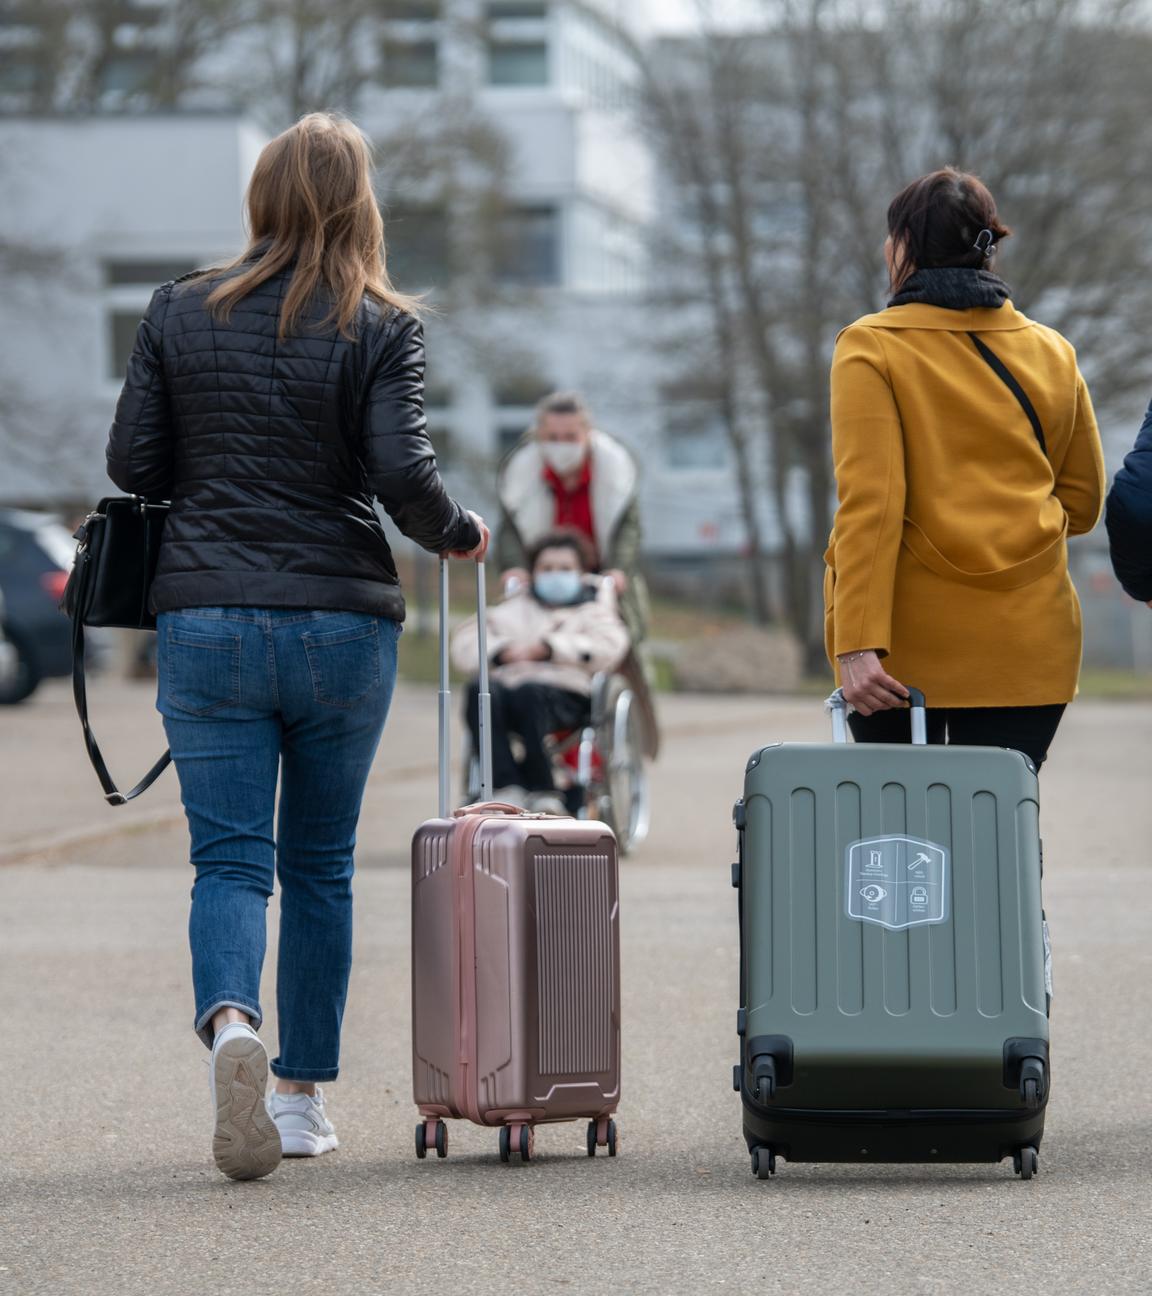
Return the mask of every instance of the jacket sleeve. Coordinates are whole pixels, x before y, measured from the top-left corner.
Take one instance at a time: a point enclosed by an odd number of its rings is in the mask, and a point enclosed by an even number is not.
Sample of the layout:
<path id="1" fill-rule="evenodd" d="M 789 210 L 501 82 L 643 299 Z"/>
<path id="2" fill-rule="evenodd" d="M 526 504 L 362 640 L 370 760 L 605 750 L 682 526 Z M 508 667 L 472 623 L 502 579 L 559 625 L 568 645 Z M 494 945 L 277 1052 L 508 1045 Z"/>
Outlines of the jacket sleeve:
<path id="1" fill-rule="evenodd" d="M 1072 435 L 1064 460 L 1057 473 L 1054 492 L 1064 508 L 1069 520 L 1069 534 L 1073 536 L 1090 533 L 1097 524 L 1102 510 L 1106 483 L 1103 450 L 1090 395 L 1083 377 L 1078 375 L 1076 412 Z"/>
<path id="2" fill-rule="evenodd" d="M 369 486 L 401 532 L 428 551 L 468 550 L 479 544 L 479 531 L 464 509 L 447 495 L 437 467 L 433 447 L 427 434 L 423 403 L 425 361 L 422 326 L 415 317 L 402 312 L 391 320 L 386 339 L 370 376 L 363 421 L 363 453 Z"/>
<path id="3" fill-rule="evenodd" d="M 642 544 L 642 526 L 640 512 L 640 504 L 638 496 L 632 499 L 621 517 L 613 543 L 605 565 L 623 571 L 630 576 L 639 569 Z"/>
<path id="4" fill-rule="evenodd" d="M 501 513 L 495 543 L 497 564 L 501 572 L 527 566 L 527 552 L 519 533 L 505 505 L 501 503 Z"/>
<path id="5" fill-rule="evenodd" d="M 139 327 L 107 443 L 106 459 L 109 478 L 122 490 L 151 499 L 170 498 L 174 480 L 174 438 L 169 397 L 162 362 L 162 331 L 170 300 L 172 285 L 168 283 L 155 291 Z"/>
<path id="6" fill-rule="evenodd" d="M 581 605 L 575 613 L 565 617 L 558 627 L 547 634 L 545 640 L 551 650 L 551 660 L 557 664 L 583 667 L 590 674 L 614 670 L 623 661 L 630 647 L 630 636 L 620 616 L 614 591 L 610 581 L 601 581 L 596 599 Z"/>
<path id="7" fill-rule="evenodd" d="M 891 648 L 891 626 L 896 568 L 902 538 L 906 489 L 902 425 L 888 373 L 882 342 L 870 328 L 847 329 L 837 344 L 831 375 L 831 414 L 833 453 L 839 501 L 833 532 L 834 593 L 833 598 L 834 655 L 870 649 L 886 654 Z"/>
<path id="8" fill-rule="evenodd" d="M 1127 456 L 1108 494 L 1106 520 L 1113 568 L 1122 586 L 1132 598 L 1145 602 L 1152 601 L 1152 407 L 1150 407 L 1133 449 Z"/>

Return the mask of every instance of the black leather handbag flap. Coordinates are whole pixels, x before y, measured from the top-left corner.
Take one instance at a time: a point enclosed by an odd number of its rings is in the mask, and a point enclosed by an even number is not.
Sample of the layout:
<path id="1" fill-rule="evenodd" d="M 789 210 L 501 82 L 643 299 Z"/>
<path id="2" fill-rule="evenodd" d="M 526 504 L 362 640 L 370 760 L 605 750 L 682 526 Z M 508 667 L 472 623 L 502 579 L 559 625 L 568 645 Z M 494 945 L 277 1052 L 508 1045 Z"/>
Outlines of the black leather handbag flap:
<path id="1" fill-rule="evenodd" d="M 88 626 L 155 630 L 156 618 L 149 606 L 149 594 L 155 574 L 163 529 L 168 513 L 168 504 L 149 503 L 137 497 L 115 497 L 102 500 L 77 533 L 80 543 L 75 566 L 62 599 L 62 609 Z"/>

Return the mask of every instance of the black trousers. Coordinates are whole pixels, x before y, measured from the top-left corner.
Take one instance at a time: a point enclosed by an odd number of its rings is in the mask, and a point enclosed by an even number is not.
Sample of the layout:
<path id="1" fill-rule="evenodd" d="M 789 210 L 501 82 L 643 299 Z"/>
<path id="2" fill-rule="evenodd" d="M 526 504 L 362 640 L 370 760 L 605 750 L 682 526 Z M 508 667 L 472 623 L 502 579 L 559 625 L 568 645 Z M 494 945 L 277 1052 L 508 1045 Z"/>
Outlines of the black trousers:
<path id="1" fill-rule="evenodd" d="M 494 681 L 491 686 L 491 704 L 493 760 L 493 784 L 495 788 L 517 785 L 530 792 L 555 791 L 550 760 L 545 752 L 544 740 L 550 734 L 585 724 L 590 714 L 590 699 L 582 695 L 533 681 L 510 687 Z M 478 751 L 478 682 L 468 685 L 467 716 L 475 747 Z M 524 761 L 517 761 L 511 742 L 513 734 L 519 738 L 524 749 Z"/>
<path id="2" fill-rule="evenodd" d="M 1004 747 L 1022 752 L 1030 758 L 1038 770 L 1043 765 L 1066 708 L 1064 704 L 1043 706 L 968 708 L 927 708 L 928 742 L 934 744 Z M 849 722 L 855 741 L 867 743 L 911 743 L 911 713 L 903 708 L 878 712 L 866 717 L 857 713 L 850 715 Z"/>

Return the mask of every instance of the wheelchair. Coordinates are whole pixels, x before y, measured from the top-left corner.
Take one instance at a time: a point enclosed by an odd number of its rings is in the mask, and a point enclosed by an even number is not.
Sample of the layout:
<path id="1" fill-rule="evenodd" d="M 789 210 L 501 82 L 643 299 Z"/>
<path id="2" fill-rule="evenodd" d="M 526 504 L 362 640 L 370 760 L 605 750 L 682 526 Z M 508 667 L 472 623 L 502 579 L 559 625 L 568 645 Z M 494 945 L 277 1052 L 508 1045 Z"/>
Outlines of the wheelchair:
<path id="1" fill-rule="evenodd" d="M 589 718 L 585 724 L 549 735 L 545 746 L 551 759 L 557 791 L 575 818 L 604 821 L 615 833 L 621 854 L 628 854 L 644 841 L 650 828 L 650 803 L 649 761 L 656 749 L 650 703 L 639 695 L 645 687 L 640 676 L 629 672 L 596 674 L 592 679 Z M 466 787 L 470 801 L 479 798 L 479 763 L 468 736 L 465 751 Z"/>

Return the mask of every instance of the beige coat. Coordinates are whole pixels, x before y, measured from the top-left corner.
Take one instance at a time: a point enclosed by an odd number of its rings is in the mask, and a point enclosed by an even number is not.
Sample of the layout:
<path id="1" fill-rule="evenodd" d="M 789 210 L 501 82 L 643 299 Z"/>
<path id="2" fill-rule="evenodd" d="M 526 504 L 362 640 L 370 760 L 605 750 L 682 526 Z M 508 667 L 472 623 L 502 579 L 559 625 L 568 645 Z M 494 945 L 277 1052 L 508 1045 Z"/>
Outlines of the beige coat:
<path id="1" fill-rule="evenodd" d="M 509 646 L 524 646 L 543 641 L 552 649 L 551 659 L 493 667 L 492 680 L 508 686 L 534 682 L 589 696 L 593 674 L 617 669 L 629 650 L 629 637 L 620 615 L 612 581 L 599 580 L 596 599 L 572 606 L 550 607 L 539 602 L 530 592 L 518 593 L 488 610 L 488 648 L 490 659 Z M 479 667 L 477 621 L 474 616 L 459 626 L 452 636 L 451 653 L 454 666 L 462 673 L 474 677 Z"/>

